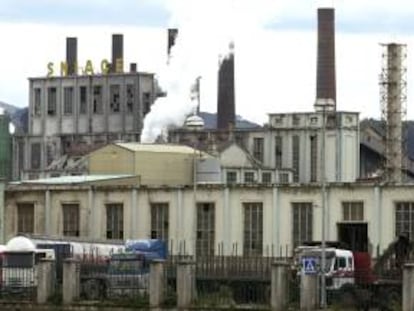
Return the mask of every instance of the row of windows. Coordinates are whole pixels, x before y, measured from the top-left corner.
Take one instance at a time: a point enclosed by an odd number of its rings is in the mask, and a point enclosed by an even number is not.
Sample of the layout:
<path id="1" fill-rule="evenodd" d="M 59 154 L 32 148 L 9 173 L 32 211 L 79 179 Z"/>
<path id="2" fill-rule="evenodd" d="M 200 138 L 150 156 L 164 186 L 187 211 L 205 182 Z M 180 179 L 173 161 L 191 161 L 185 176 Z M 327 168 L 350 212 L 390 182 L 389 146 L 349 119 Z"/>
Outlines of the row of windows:
<path id="1" fill-rule="evenodd" d="M 117 113 L 121 112 L 121 85 L 117 84 L 109 86 L 109 101 L 108 105 L 110 113 Z M 74 87 L 63 87 L 63 103 L 62 110 L 64 115 L 71 115 L 74 113 L 75 95 Z M 96 85 L 92 87 L 92 98 L 91 113 L 98 114 L 102 114 L 104 109 L 103 106 L 103 87 L 100 85 Z M 57 87 L 49 87 L 47 90 L 47 101 L 46 112 L 48 116 L 53 116 L 57 114 Z M 78 94 L 79 110 L 79 114 L 88 114 L 88 92 L 89 90 L 87 86 L 80 86 Z M 126 112 L 130 113 L 133 112 L 133 108 L 135 96 L 135 88 L 133 84 L 126 84 L 125 105 Z M 42 114 L 42 88 L 34 88 L 34 94 L 33 115 L 38 116 Z M 144 92 L 142 96 L 143 112 L 145 114 L 149 112 L 151 104 L 151 96 L 150 92 Z"/>
<path id="2" fill-rule="evenodd" d="M 300 138 L 297 134 L 292 137 L 292 149 L 291 151 L 292 159 L 293 181 L 298 183 L 300 174 Z M 314 183 L 317 179 L 317 171 L 318 147 L 317 136 L 313 135 L 310 138 L 310 181 Z M 276 169 L 282 169 L 283 144 L 283 137 L 277 135 L 275 138 L 274 150 L 275 166 Z M 264 137 L 254 137 L 253 140 L 253 157 L 260 162 L 264 161 Z"/>
<path id="3" fill-rule="evenodd" d="M 243 173 L 243 178 L 240 182 L 247 183 L 251 183 L 260 182 L 266 184 L 269 184 L 275 182 L 284 183 L 288 183 L 289 181 L 289 174 L 287 173 L 279 173 L 278 175 L 278 179 L 277 181 L 272 178 L 273 177 L 271 172 L 262 172 L 260 181 L 258 179 L 255 172 L 251 171 L 248 171 Z M 239 182 L 238 173 L 237 171 L 227 171 L 226 174 L 226 183 L 229 184 L 234 184 Z"/>
<path id="4" fill-rule="evenodd" d="M 245 255 L 261 255 L 263 251 L 263 202 L 258 202 L 243 203 L 243 249 Z M 197 203 L 196 255 L 214 255 L 215 239 L 215 204 L 211 202 Z M 313 237 L 313 202 L 292 203 L 292 214 L 293 218 L 292 235 L 294 247 L 300 245 L 305 241 L 311 241 Z M 151 208 L 151 238 L 168 240 L 169 222 L 169 203 L 152 203 Z M 106 204 L 106 239 L 124 239 L 124 215 L 123 204 L 119 203 Z M 79 204 L 62 204 L 63 236 L 80 236 L 80 223 Z M 411 235 L 414 231 L 414 203 L 398 203 L 396 207 L 396 234 L 407 232 Z M 17 232 L 22 233 L 34 233 L 34 203 L 23 203 L 17 205 Z M 343 221 L 363 221 L 364 214 L 362 201 L 342 202 Z"/>

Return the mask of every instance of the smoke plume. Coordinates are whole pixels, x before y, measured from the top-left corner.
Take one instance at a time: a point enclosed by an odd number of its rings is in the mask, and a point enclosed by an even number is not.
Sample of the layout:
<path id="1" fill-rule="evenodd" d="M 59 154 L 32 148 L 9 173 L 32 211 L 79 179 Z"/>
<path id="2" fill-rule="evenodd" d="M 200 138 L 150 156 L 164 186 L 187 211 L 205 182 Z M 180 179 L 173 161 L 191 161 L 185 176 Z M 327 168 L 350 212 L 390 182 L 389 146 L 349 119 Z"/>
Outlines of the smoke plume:
<path id="1" fill-rule="evenodd" d="M 144 121 L 144 126 L 140 142 L 152 142 L 170 126 L 181 126 L 188 114 L 192 112 L 196 104 L 191 98 L 191 89 L 197 78 L 202 77 L 200 90 L 201 106 L 203 106 L 203 102 L 216 102 L 217 87 L 216 83 L 219 60 L 219 55 L 225 56 L 229 51 L 229 43 L 233 41 L 236 47 L 235 55 L 237 61 L 237 54 L 238 42 L 253 31 L 264 28 L 271 20 L 277 11 L 274 0 L 170 0 L 166 2 L 171 15 L 171 27 L 178 28 L 178 35 L 172 49 L 169 61 L 157 75 L 158 82 L 163 90 L 167 92 L 167 96 L 157 99 Z"/>

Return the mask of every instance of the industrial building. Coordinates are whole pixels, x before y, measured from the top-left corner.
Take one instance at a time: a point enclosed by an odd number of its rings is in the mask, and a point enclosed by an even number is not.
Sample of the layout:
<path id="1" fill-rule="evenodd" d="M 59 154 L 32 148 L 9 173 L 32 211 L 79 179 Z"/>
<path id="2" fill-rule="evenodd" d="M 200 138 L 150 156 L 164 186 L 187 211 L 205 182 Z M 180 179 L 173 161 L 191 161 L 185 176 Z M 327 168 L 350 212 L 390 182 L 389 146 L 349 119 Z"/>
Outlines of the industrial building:
<path id="1" fill-rule="evenodd" d="M 93 65 L 91 61 L 87 61 L 84 67 L 79 66 L 77 55 L 77 38 L 67 38 L 66 55 L 66 61 L 57 64 L 49 63 L 47 76 L 43 77 L 29 78 L 29 108 L 28 133 L 15 135 L 13 150 L 14 156 L 14 169 L 13 174 L 16 179 L 30 179 L 53 176 L 80 174 L 87 173 L 80 157 L 90 151 L 115 140 L 130 141 L 139 141 L 144 117 L 148 113 L 157 93 L 157 87 L 152 73 L 138 72 L 136 64 L 132 63 L 128 72 L 124 72 L 123 38 L 122 34 L 113 34 L 112 39 L 112 61 L 102 60 L 100 66 Z"/>
<path id="2" fill-rule="evenodd" d="M 358 112 L 337 111 L 336 104 L 334 15 L 333 8 L 318 9 L 318 55 L 316 96 L 313 110 L 305 113 L 270 113 L 268 123 L 261 127 L 246 129 L 236 127 L 234 85 L 234 49 L 223 61 L 219 73 L 218 104 L 218 121 L 215 129 L 202 129 L 203 121 L 197 116 L 189 116 L 185 127 L 169 130 L 169 142 L 191 146 L 181 147 L 116 143 L 97 149 L 82 159 L 84 168 L 94 174 L 20 181 L 6 186 L 4 207 L 0 205 L 0 215 L 4 215 L 3 241 L 19 232 L 61 236 L 76 236 L 92 239 L 160 238 L 170 241 L 171 253 L 198 255 L 209 254 L 242 255 L 291 255 L 294 248 L 306 241 L 331 240 L 339 241 L 354 250 L 369 251 L 374 257 L 383 252 L 398 234 L 407 233 L 414 239 L 414 185 L 403 178 L 406 168 L 402 149 L 401 122 L 404 110 L 403 45 L 385 44 L 383 75 L 381 79 L 383 108 L 386 131 L 385 141 L 369 124 L 364 126 L 362 136 Z M 22 160 L 31 170 L 33 162 L 40 168 L 30 173 L 47 169 L 48 143 L 45 130 L 53 131 L 52 139 L 58 139 L 62 154 L 83 144 L 62 143 L 71 137 L 90 137 L 86 144 L 97 146 L 108 137 L 133 140 L 128 129 L 106 137 L 111 118 L 107 114 L 95 116 L 102 122 L 93 123 L 95 114 L 89 111 L 98 103 L 93 99 L 88 107 L 88 133 L 64 134 L 63 115 L 47 126 L 31 115 L 29 127 L 39 135 L 23 137 L 27 151 L 32 151 L 33 144 L 40 143 L 40 158 L 33 157 L 31 152 Z M 91 80 L 119 78 L 130 74 L 114 73 L 107 76 L 92 76 Z M 40 89 L 48 87 L 56 79 L 48 77 L 40 82 Z M 73 118 L 73 126 L 79 130 L 84 124 L 80 118 Z M 33 80 L 32 109 L 36 101 Z M 112 108 L 108 100 L 105 110 Z M 105 94 L 112 94 L 110 86 Z M 171 33 L 171 41 L 177 33 Z M 372 178 L 375 172 L 380 178 Z M 49 114 L 42 110 L 42 116 Z"/>
<path id="3" fill-rule="evenodd" d="M 273 185 L 251 184 L 230 185 L 220 184 L 198 184 L 196 188 L 192 186 L 153 186 L 137 185 L 133 175 L 124 175 L 113 176 L 72 176 L 33 181 L 30 180 L 8 185 L 5 194 L 5 205 L 0 211 L 4 218 L 3 236 L 6 240 L 19 232 L 56 236 L 77 236 L 94 240 L 100 239 L 161 238 L 169 241 L 171 253 L 204 254 L 216 254 L 220 251 L 227 255 L 257 254 L 264 255 L 292 254 L 293 248 L 305 241 L 321 240 L 321 194 L 320 185 Z M 374 257 L 385 250 L 399 233 L 407 233 L 414 239 L 414 198 L 413 185 L 385 185 L 373 183 L 330 183 L 327 189 L 327 240 L 339 241 L 356 250 L 369 250 Z"/>

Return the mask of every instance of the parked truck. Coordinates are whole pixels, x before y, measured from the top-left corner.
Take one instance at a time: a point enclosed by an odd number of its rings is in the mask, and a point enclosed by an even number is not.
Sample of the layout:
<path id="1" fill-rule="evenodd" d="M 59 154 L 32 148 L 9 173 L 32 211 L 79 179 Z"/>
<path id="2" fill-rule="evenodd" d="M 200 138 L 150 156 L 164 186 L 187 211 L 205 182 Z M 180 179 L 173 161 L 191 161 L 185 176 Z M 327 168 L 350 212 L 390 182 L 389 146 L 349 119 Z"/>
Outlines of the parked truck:
<path id="1" fill-rule="evenodd" d="M 62 282 L 63 261 L 67 258 L 77 259 L 81 264 L 81 273 L 80 277 L 81 287 L 81 294 L 88 299 L 98 299 L 110 294 L 124 294 L 132 288 L 147 289 L 149 274 L 149 262 L 156 258 L 166 258 L 166 246 L 164 242 L 159 240 L 130 240 L 125 242 L 121 241 L 112 243 L 98 241 L 84 241 L 74 238 L 66 239 L 38 236 L 26 236 L 15 236 L 7 243 L 3 254 L 2 279 L 2 290 L 6 292 L 20 292 L 30 290 L 37 286 L 38 264 L 41 258 L 54 259 L 56 268 L 54 272 L 58 283 Z"/>
<path id="2" fill-rule="evenodd" d="M 298 275 L 305 273 L 303 263 L 309 258 L 313 258 L 317 265 L 316 270 L 320 274 L 324 271 L 325 275 L 327 295 L 330 301 L 340 301 L 350 305 L 355 305 L 362 308 L 375 305 L 382 310 L 389 310 L 392 305 L 401 302 L 402 280 L 402 270 L 404 263 L 410 259 L 410 253 L 412 249 L 412 244 L 405 235 L 400 235 L 374 262 L 368 252 L 359 252 L 341 248 L 338 243 L 327 243 L 325 250 L 325 269 L 321 268 L 322 249 L 319 243 L 308 243 L 299 247 L 295 251 L 295 265 L 298 271 Z"/>

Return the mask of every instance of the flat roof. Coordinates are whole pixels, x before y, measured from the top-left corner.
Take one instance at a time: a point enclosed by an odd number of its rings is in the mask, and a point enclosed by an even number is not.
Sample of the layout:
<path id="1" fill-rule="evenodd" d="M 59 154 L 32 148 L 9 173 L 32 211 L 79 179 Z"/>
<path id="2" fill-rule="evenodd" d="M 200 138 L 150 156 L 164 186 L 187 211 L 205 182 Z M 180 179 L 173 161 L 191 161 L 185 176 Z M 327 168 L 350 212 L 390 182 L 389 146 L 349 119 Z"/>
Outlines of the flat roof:
<path id="1" fill-rule="evenodd" d="M 197 150 L 191 147 L 183 145 L 169 144 L 153 144 L 147 143 L 149 144 L 141 143 L 115 143 L 115 145 L 135 152 L 142 151 L 148 152 L 171 153 L 177 153 L 192 154 L 197 151 Z"/>
<path id="2" fill-rule="evenodd" d="M 25 180 L 9 183 L 12 184 L 18 185 L 25 184 L 31 184 L 58 185 L 77 184 L 81 184 L 100 181 L 111 180 L 115 180 L 119 179 L 136 177 L 136 175 L 126 174 L 121 174 L 117 175 L 91 175 L 69 176 L 64 176 L 47 178 L 41 179 Z"/>

